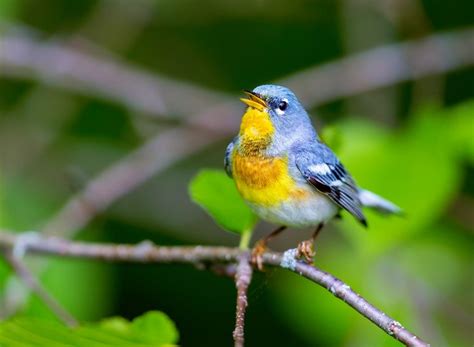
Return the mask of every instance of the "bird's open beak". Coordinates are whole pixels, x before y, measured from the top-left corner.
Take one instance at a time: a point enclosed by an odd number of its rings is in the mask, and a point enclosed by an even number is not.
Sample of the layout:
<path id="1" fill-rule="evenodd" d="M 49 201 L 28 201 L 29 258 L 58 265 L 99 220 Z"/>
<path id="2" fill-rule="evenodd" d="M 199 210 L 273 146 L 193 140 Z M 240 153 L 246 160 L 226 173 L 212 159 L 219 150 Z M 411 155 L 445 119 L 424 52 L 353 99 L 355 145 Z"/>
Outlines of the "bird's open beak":
<path id="1" fill-rule="evenodd" d="M 262 99 L 262 98 L 259 94 L 252 91 L 244 90 L 244 93 L 249 97 L 239 99 L 247 105 L 260 111 L 262 111 L 266 108 L 268 107 L 266 101 Z"/>

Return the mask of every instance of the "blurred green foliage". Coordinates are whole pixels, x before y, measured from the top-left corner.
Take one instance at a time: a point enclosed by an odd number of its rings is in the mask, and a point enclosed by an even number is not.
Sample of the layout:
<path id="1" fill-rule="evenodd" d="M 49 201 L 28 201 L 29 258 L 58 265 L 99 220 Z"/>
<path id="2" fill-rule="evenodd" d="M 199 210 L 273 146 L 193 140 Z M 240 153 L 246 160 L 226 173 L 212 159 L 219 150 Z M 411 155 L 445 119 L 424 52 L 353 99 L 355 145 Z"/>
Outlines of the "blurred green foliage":
<path id="1" fill-rule="evenodd" d="M 363 230 L 348 216 L 327 226 L 317 242 L 317 265 L 341 278 L 370 301 L 436 346 L 472 346 L 474 321 L 473 228 L 472 212 L 474 195 L 474 71 L 472 67 L 440 76 L 406 83 L 338 101 L 310 110 L 319 126 L 323 122 L 322 135 L 339 156 L 360 185 L 394 201 L 404 209 L 405 217 L 384 218 L 368 211 L 369 229 Z M 64 39 L 73 47 L 91 47 L 111 54 L 146 71 L 236 94 L 240 91 L 367 48 L 434 33 L 473 25 L 474 1 L 462 0 L 450 3 L 431 0 L 408 2 L 379 1 L 359 2 L 310 1 L 210 1 L 47 0 L 1 0 L 0 19 L 5 19 L 47 42 Z M 40 229 L 71 195 L 81 190 L 88 180 L 170 125 L 128 110 L 126 105 L 78 95 L 62 89 L 44 85 L 33 76 L 22 80 L 4 74 L 0 65 L 0 227 L 23 231 Z M 48 290 L 81 321 L 92 322 L 111 315 L 132 318 L 156 308 L 170 315 L 179 327 L 181 345 L 231 346 L 234 320 L 235 288 L 231 280 L 183 266 L 114 265 L 78 260 L 53 259 L 40 279 Z M 238 236 L 224 232 L 188 199 L 188 184 L 203 167 L 220 168 L 229 138 L 187 157 L 119 200 L 78 235 L 78 239 L 108 242 L 135 243 L 148 239 L 160 244 L 197 244 L 238 245 Z M 270 271 L 256 275 L 250 289 L 246 333 L 247 346 L 396 346 L 396 342 L 326 291 L 292 274 Z M 215 171 L 201 175 L 197 200 L 223 228 L 238 232 L 253 224 L 252 216 L 241 211 L 242 220 L 228 216 L 229 209 L 241 204 L 230 179 Z M 0 326 L 0 332 L 15 333 L 15 339 L 25 338 L 24 329 L 53 329 L 60 336 L 76 339 L 77 335 L 56 323 L 45 305 L 32 295 L 18 316 Z M 134 324 L 118 318 L 106 323 L 86 323 L 78 329 L 84 334 L 117 335 L 117 329 L 129 334 Z M 306 238 L 305 232 L 289 230 L 270 246 L 281 251 Z M 0 288 L 3 294 L 22 287 L 4 263 L 0 268 Z M 264 224 L 256 229 L 255 239 L 267 233 L 274 227 Z M 39 257 L 27 257 L 27 264 L 34 269 Z M 214 174 L 222 190 L 208 186 Z M 171 332 L 166 343 L 175 344 L 178 336 Z M 216 192 L 228 202 L 216 204 Z M 10 304 L 0 299 L 0 312 Z M 114 333 L 104 332 L 104 326 L 113 326 Z M 199 188 L 212 191 L 203 198 Z M 143 324 L 160 325 L 153 319 Z M 152 337 L 141 325 L 140 332 Z"/>

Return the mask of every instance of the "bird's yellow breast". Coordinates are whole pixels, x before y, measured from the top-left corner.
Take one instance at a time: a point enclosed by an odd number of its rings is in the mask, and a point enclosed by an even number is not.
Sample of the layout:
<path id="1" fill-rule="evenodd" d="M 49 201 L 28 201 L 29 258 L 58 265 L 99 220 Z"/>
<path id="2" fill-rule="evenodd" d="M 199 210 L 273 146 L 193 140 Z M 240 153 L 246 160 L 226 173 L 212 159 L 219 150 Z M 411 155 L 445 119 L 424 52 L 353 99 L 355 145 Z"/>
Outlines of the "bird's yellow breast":
<path id="1" fill-rule="evenodd" d="M 237 188 L 244 199 L 251 203 L 263 206 L 274 206 L 290 199 L 302 199 L 309 195 L 308 191 L 297 187 L 293 178 L 289 175 L 287 158 L 279 157 L 269 157 L 265 155 L 265 151 L 270 144 L 275 130 L 272 123 L 269 115 L 266 109 L 257 109 L 249 107 L 246 111 L 242 119 L 239 135 L 240 140 L 238 148 L 235 148 L 232 157 L 232 169 L 233 175 Z"/>
<path id="2" fill-rule="evenodd" d="M 272 123 L 269 115 L 266 109 L 261 110 L 250 107 L 248 107 L 242 118 L 239 135 L 241 146 L 241 150 L 246 153 L 254 153 L 263 151 L 271 142 L 272 136 L 275 130 Z"/>
<path id="3" fill-rule="evenodd" d="M 233 176 L 239 191 L 245 200 L 254 204 L 265 206 L 274 206 L 290 199 L 304 199 L 309 195 L 308 191 L 297 187 L 294 181 L 289 174 L 288 169 L 288 162 L 286 158 L 266 157 L 262 155 L 248 155 L 242 154 L 236 149 L 233 156 Z"/>

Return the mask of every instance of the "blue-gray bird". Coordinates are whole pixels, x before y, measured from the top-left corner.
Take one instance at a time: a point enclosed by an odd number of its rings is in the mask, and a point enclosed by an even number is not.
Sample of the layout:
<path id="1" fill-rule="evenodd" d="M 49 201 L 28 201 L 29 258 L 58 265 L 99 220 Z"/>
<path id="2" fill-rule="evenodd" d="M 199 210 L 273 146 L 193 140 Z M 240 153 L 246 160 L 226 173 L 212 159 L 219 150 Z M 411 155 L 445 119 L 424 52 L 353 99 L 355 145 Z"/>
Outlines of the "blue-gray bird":
<path id="1" fill-rule="evenodd" d="M 251 91 L 245 91 L 248 98 L 240 99 L 248 106 L 243 116 L 239 133 L 227 147 L 225 158 L 225 168 L 229 176 L 233 178 L 242 197 L 255 213 L 262 219 L 281 226 L 264 239 L 260 241 L 255 249 L 255 254 L 262 253 L 268 240 L 287 227 L 317 227 L 312 239 L 301 243 L 298 248 L 300 255 L 310 261 L 313 256 L 312 245 L 316 236 L 326 222 L 338 215 L 341 210 L 346 210 L 366 227 L 367 223 L 362 207 L 371 207 L 383 213 L 397 213 L 401 210 L 392 203 L 369 191 L 359 188 L 353 179 L 333 152 L 319 138 L 306 111 L 292 91 L 287 88 L 276 85 L 262 85 Z"/>

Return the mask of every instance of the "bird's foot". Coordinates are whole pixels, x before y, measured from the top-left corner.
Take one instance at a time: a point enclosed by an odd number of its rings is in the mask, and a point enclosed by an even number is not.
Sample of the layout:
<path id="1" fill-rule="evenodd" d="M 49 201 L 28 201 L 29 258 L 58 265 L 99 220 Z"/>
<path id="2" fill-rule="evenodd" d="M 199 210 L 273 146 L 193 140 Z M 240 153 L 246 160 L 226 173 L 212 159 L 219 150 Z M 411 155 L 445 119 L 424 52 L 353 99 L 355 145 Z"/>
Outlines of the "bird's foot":
<path id="1" fill-rule="evenodd" d="M 311 240 L 307 240 L 300 242 L 297 248 L 297 252 L 296 256 L 303 259 L 306 263 L 311 264 L 314 262 L 315 251 L 314 250 L 314 239 L 309 239 Z"/>
<path id="2" fill-rule="evenodd" d="M 286 226 L 281 226 L 275 230 L 271 233 L 262 239 L 258 241 L 257 242 L 254 247 L 251 254 L 251 261 L 253 265 L 254 263 L 261 272 L 263 269 L 263 255 L 267 249 L 267 243 L 273 238 L 279 234 L 284 230 L 286 229 Z"/>
<path id="3" fill-rule="evenodd" d="M 257 266 L 258 270 L 262 271 L 263 269 L 263 255 L 267 249 L 266 241 L 267 240 L 263 239 L 258 241 L 257 242 L 252 250 L 251 255 L 251 263 L 255 264 Z"/>

